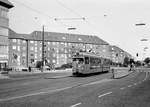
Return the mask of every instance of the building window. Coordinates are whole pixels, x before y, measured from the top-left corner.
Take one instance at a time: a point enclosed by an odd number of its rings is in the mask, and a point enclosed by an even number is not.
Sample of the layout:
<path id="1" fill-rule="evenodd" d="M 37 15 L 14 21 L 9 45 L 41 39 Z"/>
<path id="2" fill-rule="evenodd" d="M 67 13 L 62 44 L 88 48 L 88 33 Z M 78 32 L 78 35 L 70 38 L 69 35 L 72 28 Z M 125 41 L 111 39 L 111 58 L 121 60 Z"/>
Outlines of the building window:
<path id="1" fill-rule="evenodd" d="M 106 45 L 103 45 L 103 48 L 106 48 Z"/>
<path id="2" fill-rule="evenodd" d="M 37 47 L 35 47 L 35 52 L 37 52 Z"/>
<path id="3" fill-rule="evenodd" d="M 56 63 L 56 60 L 53 59 L 52 62 L 55 63 Z"/>
<path id="4" fill-rule="evenodd" d="M 0 16 L 6 18 L 8 18 L 8 11 L 5 9 L 0 8 Z"/>
<path id="5" fill-rule="evenodd" d="M 103 52 L 106 52 L 105 48 L 104 50 L 103 48 Z"/>
<path id="6" fill-rule="evenodd" d="M 61 51 L 64 51 L 64 48 L 61 48 Z"/>
<path id="7" fill-rule="evenodd" d="M 12 39 L 12 42 L 16 43 L 17 40 L 16 39 Z"/>
<path id="8" fill-rule="evenodd" d="M 20 65 L 20 56 L 18 54 L 17 62 L 18 60 L 18 65 Z"/>
<path id="9" fill-rule="evenodd" d="M 24 53 L 22 53 L 22 56 L 25 57 L 27 55 Z"/>
<path id="10" fill-rule="evenodd" d="M 30 43 L 34 43 L 34 41 L 30 41 Z"/>
<path id="11" fill-rule="evenodd" d="M 20 44 L 20 40 L 18 38 L 18 44 Z"/>
<path id="12" fill-rule="evenodd" d="M 61 54 L 61 57 L 64 57 L 64 54 Z"/>
<path id="13" fill-rule="evenodd" d="M 53 53 L 53 57 L 56 57 L 56 55 L 57 54 Z"/>
<path id="14" fill-rule="evenodd" d="M 24 40 L 21 42 L 25 44 L 27 42 Z"/>
<path id="15" fill-rule="evenodd" d="M 65 53 L 67 53 L 67 50 L 65 48 Z"/>
<path id="16" fill-rule="evenodd" d="M 56 42 L 52 42 L 53 45 L 56 45 Z"/>
<path id="17" fill-rule="evenodd" d="M 82 39 L 80 38 L 77 39 L 80 41 L 82 41 Z"/>
<path id="18" fill-rule="evenodd" d="M 42 47 L 40 47 L 40 52 L 42 49 Z"/>
<path id="19" fill-rule="evenodd" d="M 68 43 L 69 46 L 71 46 L 71 43 Z"/>
<path id="20" fill-rule="evenodd" d="M 71 57 L 71 54 L 68 54 L 68 57 Z"/>
<path id="21" fill-rule="evenodd" d="M 37 41 L 33 41 L 35 42 L 36 45 L 37 43 Z"/>
<path id="22" fill-rule="evenodd" d="M 26 49 L 26 47 L 21 48 L 25 51 Z"/>
<path id="23" fill-rule="evenodd" d="M 64 42 L 59 43 L 62 45 L 64 45 Z"/>
<path id="24" fill-rule="evenodd" d="M 63 37 L 61 38 L 65 40 L 66 38 L 67 37 Z"/>
<path id="25" fill-rule="evenodd" d="M 20 51 L 20 46 L 18 46 L 18 51 Z"/>
<path id="26" fill-rule="evenodd" d="M 30 54 L 30 56 L 34 56 L 34 54 Z"/>
<path id="27" fill-rule="evenodd" d="M 34 48 L 32 47 L 30 47 L 30 50 L 34 50 Z"/>
<path id="28" fill-rule="evenodd" d="M 35 58 L 37 58 L 37 54 L 35 54 Z"/>
<path id="29" fill-rule="evenodd" d="M 31 63 L 34 63 L 34 59 L 30 59 Z"/>
<path id="30" fill-rule="evenodd" d="M 16 47 L 17 46 L 12 46 L 12 50 L 13 48 L 15 51 Z"/>

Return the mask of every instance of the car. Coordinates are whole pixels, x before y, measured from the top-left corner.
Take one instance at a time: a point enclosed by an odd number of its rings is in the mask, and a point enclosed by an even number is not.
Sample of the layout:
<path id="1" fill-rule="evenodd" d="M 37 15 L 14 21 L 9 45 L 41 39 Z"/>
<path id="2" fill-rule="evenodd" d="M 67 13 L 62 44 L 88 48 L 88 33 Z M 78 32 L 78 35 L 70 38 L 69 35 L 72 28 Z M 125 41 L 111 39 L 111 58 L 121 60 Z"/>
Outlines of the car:
<path id="1" fill-rule="evenodd" d="M 50 67 L 48 66 L 44 66 L 43 69 L 46 70 L 50 70 Z"/>

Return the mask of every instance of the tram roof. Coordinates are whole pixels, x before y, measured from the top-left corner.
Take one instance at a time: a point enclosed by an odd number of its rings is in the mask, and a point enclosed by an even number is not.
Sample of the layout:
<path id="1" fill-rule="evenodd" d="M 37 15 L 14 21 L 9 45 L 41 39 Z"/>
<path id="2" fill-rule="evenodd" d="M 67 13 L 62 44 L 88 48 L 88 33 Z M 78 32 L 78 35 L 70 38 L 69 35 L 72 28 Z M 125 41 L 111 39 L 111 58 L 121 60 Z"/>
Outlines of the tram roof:
<path id="1" fill-rule="evenodd" d="M 101 56 L 93 53 L 87 52 L 78 52 L 79 56 L 82 55 L 82 56 L 95 57 L 100 58 Z M 76 54 L 77 56 L 77 53 Z"/>

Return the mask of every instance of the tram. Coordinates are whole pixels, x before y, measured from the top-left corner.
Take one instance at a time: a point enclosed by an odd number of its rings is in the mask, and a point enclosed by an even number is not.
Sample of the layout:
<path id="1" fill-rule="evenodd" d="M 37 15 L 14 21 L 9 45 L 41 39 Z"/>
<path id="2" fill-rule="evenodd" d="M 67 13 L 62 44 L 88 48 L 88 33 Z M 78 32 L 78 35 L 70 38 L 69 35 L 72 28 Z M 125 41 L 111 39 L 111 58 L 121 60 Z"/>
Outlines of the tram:
<path id="1" fill-rule="evenodd" d="M 82 52 L 78 52 L 74 54 L 72 58 L 72 74 L 77 76 L 78 75 L 95 74 L 93 73 L 108 72 L 110 69 L 110 59 L 103 58 L 98 55 L 92 53 Z"/>

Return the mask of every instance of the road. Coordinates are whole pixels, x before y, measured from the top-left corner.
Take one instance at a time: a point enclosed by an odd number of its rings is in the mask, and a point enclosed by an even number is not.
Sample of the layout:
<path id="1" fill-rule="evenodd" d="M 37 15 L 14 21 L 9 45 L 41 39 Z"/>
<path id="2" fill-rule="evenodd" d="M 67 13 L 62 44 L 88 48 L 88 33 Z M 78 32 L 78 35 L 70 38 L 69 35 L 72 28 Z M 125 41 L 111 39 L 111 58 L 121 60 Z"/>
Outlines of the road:
<path id="1" fill-rule="evenodd" d="M 1 83 L 0 92 L 0 107 L 93 107 L 145 107 L 149 107 L 150 105 L 150 90 L 150 86 L 149 73 L 141 72 L 134 72 L 129 75 L 123 78 L 117 79 L 111 79 L 112 74 L 108 73 L 97 75 L 90 76 L 86 77 L 74 77 L 52 78 L 38 78 L 24 79 L 17 81 L 18 80 L 7 81 Z"/>

